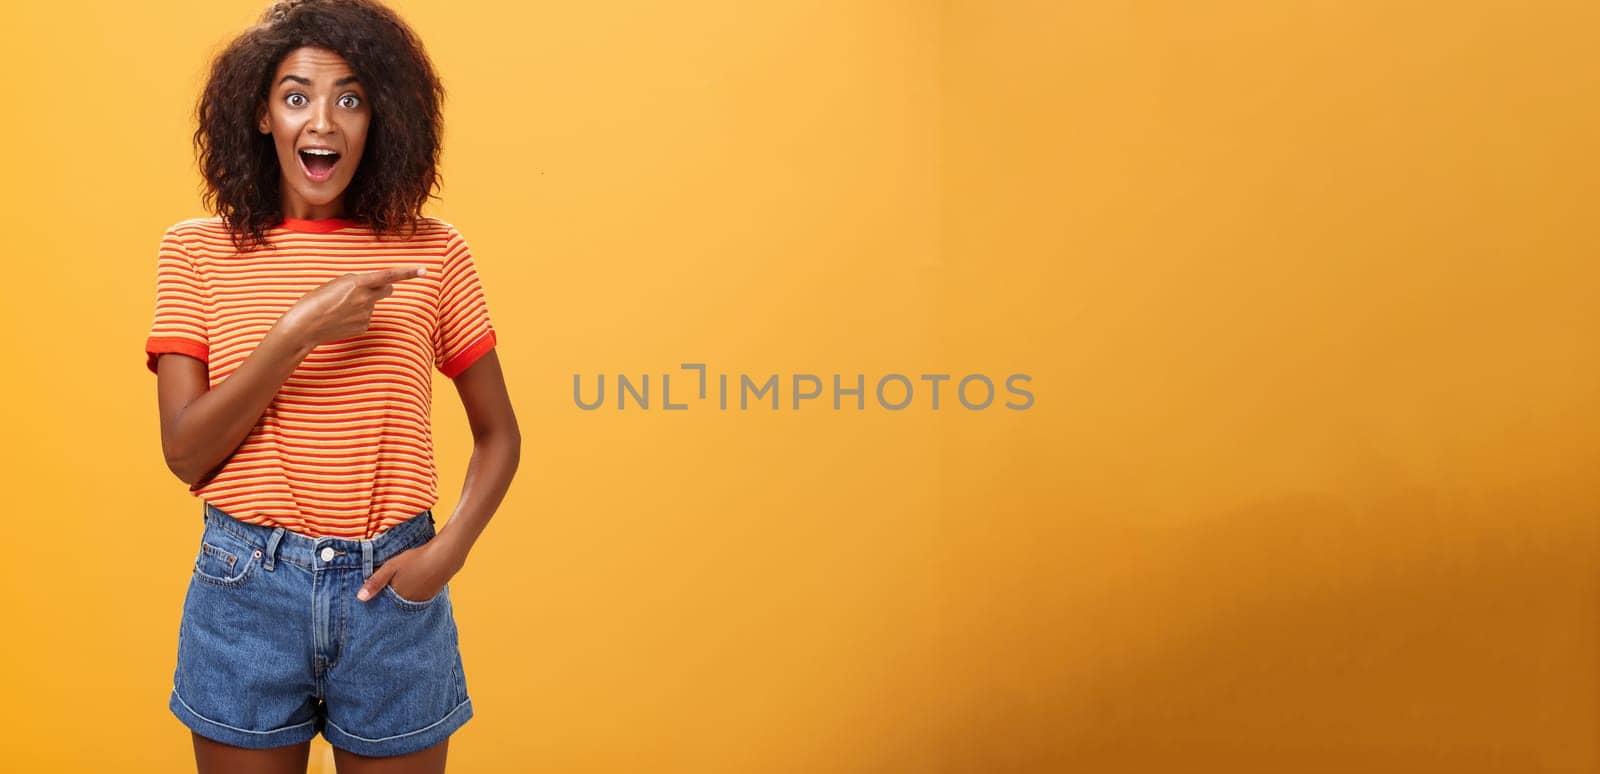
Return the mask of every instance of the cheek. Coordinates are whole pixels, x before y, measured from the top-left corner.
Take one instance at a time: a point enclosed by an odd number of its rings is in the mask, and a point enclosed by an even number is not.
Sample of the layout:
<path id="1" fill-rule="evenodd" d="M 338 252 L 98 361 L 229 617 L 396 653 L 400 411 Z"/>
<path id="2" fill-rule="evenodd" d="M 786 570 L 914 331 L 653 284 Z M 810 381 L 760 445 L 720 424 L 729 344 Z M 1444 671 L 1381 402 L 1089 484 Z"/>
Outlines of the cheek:
<path id="1" fill-rule="evenodd" d="M 365 149 L 365 145 L 369 124 L 364 122 L 352 126 L 348 134 L 348 147 L 357 160 L 364 155 Z"/>
<path id="2" fill-rule="evenodd" d="M 280 154 L 293 155 L 298 128 L 287 117 L 280 115 L 271 115 L 269 119 L 270 128 L 274 141 Z"/>

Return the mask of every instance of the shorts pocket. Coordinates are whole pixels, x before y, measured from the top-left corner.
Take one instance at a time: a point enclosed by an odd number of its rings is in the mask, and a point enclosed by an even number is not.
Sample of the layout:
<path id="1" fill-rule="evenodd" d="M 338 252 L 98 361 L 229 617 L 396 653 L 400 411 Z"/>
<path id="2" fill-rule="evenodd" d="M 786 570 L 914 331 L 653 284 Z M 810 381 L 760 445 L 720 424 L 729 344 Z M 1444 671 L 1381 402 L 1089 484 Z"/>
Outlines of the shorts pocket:
<path id="1" fill-rule="evenodd" d="M 386 584 L 383 589 L 383 594 L 396 605 L 403 610 L 410 611 L 427 610 L 448 593 L 448 582 L 441 590 L 432 597 L 424 601 L 413 601 L 400 596 L 391 585 Z"/>
<path id="2" fill-rule="evenodd" d="M 247 549 L 209 535 L 202 540 L 195 564 L 194 575 L 197 580 L 221 587 L 239 587 L 248 582 L 253 575 L 263 552 L 257 549 Z"/>

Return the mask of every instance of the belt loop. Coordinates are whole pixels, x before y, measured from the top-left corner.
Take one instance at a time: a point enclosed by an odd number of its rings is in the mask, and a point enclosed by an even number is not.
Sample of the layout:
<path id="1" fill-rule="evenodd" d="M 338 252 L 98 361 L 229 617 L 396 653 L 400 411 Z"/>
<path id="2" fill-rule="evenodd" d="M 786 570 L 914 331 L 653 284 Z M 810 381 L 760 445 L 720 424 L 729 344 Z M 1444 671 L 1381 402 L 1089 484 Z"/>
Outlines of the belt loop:
<path id="1" fill-rule="evenodd" d="M 370 578 L 373 573 L 373 541 L 370 539 L 363 539 L 360 541 L 361 547 L 362 559 L 363 579 Z"/>
<path id="2" fill-rule="evenodd" d="M 280 526 L 274 529 L 268 540 L 263 563 L 263 568 L 268 571 L 272 571 L 275 565 L 274 560 L 279 543 L 285 531 L 284 527 Z"/>

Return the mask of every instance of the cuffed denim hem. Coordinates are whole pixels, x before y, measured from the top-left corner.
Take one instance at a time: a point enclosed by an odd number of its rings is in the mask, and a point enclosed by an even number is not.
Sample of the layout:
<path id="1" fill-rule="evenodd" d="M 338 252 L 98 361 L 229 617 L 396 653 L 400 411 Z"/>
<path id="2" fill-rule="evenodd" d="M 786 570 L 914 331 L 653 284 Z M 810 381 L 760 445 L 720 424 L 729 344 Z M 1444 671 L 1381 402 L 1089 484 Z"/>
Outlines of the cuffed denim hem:
<path id="1" fill-rule="evenodd" d="M 402 755 L 426 749 L 442 741 L 473 717 L 471 702 L 469 697 L 440 719 L 431 724 L 409 732 L 377 738 L 367 738 L 353 734 L 337 726 L 330 718 L 322 732 L 332 746 L 361 755 L 373 757 L 385 757 Z"/>
<path id="2" fill-rule="evenodd" d="M 169 708 L 182 723 L 196 733 L 211 740 L 238 747 L 254 749 L 272 748 L 305 742 L 316 736 L 319 730 L 319 717 L 314 717 L 302 723 L 265 731 L 260 731 L 238 728 L 206 717 L 193 710 L 182 698 L 174 687 L 169 698 Z"/>

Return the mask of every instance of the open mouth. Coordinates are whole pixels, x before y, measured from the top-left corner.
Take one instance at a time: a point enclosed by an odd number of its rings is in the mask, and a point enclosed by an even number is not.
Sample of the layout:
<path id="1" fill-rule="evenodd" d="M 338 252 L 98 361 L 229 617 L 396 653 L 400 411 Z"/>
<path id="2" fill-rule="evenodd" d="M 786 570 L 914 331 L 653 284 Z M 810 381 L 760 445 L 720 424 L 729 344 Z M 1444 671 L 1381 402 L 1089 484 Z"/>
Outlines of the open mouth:
<path id="1" fill-rule="evenodd" d="M 302 165 L 308 177 L 315 182 L 323 182 L 330 178 L 340 158 L 340 154 L 332 150 L 324 149 L 309 148 L 300 150 L 298 154 Z"/>

